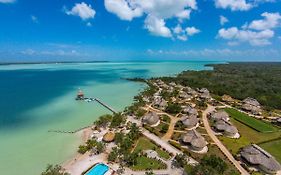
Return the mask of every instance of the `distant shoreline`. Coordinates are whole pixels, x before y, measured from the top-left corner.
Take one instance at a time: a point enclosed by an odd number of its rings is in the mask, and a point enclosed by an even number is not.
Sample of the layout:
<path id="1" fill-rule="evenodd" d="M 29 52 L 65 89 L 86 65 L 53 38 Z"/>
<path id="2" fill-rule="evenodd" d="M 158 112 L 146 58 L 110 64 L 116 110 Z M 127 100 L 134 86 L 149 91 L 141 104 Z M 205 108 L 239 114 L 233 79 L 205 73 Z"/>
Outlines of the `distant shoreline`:
<path id="1" fill-rule="evenodd" d="M 111 61 L 51 61 L 49 62 L 3 62 L 1 63 L 0 61 L 0 66 L 3 65 L 21 65 L 36 64 L 64 64 L 79 63 L 106 63 Z"/>

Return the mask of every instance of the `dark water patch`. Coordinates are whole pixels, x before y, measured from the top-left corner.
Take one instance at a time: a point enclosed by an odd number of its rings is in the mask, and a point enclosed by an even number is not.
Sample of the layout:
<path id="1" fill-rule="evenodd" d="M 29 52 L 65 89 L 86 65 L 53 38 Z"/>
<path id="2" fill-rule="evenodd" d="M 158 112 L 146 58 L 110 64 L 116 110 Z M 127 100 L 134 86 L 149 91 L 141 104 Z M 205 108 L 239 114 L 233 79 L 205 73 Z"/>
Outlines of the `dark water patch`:
<path id="1" fill-rule="evenodd" d="M 20 127 L 29 124 L 42 116 L 34 116 L 22 115 L 26 112 L 48 103 L 49 102 L 58 97 L 62 96 L 80 86 L 87 85 L 88 82 L 110 84 L 119 81 L 126 81 L 119 78 L 124 76 L 134 77 L 138 75 L 147 76 L 149 75 L 149 70 L 141 69 L 132 70 L 121 68 L 119 69 L 84 70 L 40 70 L 26 70 L 0 71 L 0 90 L 1 94 L 0 99 L 0 130 Z"/>

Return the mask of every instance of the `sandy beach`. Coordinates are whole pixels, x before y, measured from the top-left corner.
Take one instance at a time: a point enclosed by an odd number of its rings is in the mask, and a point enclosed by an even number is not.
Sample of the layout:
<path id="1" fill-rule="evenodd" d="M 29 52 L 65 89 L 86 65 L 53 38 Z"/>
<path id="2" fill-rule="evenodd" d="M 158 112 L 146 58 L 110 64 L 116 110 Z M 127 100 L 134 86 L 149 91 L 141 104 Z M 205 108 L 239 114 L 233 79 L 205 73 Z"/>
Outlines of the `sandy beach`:
<path id="1" fill-rule="evenodd" d="M 84 154 L 81 154 L 77 152 L 76 153 L 74 157 L 70 159 L 65 161 L 62 165 L 63 168 L 67 170 L 72 169 L 72 168 L 75 163 L 80 161 L 83 160 L 87 159 L 89 157 L 90 153 L 88 152 Z M 81 139 L 81 144 L 85 143 L 90 137 L 92 132 L 92 131 L 91 127 L 87 127 L 89 128 L 86 128 L 78 132 L 77 134 Z"/>

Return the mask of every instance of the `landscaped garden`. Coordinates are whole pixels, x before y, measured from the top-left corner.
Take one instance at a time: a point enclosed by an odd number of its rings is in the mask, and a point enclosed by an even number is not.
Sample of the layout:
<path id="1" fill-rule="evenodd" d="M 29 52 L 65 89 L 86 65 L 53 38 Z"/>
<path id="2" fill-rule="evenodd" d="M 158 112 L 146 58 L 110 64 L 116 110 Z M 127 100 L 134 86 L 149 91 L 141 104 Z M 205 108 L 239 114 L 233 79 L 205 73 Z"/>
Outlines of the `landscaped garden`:
<path id="1" fill-rule="evenodd" d="M 138 156 L 136 160 L 136 164 L 130 167 L 133 170 L 148 170 L 150 169 L 155 170 L 160 169 L 164 169 L 168 166 L 162 162 L 158 160 L 149 158 L 144 156 Z"/>
<path id="2" fill-rule="evenodd" d="M 237 120 L 246 125 L 260 132 L 265 132 L 263 133 L 269 132 L 273 132 L 278 131 L 278 128 L 274 127 L 272 124 L 265 122 L 261 120 L 259 120 L 253 117 L 251 117 L 234 109 L 230 108 L 226 108 L 225 110 L 230 116 L 236 120 Z"/>
<path id="3" fill-rule="evenodd" d="M 239 149 L 252 143 L 258 144 L 264 142 L 276 139 L 281 137 L 281 132 L 263 133 L 253 129 L 250 127 L 232 118 L 230 120 L 237 128 L 241 136 L 239 139 L 234 139 L 220 136 L 219 138 L 223 143 L 229 150 L 233 155 L 236 155 L 239 151 Z"/>
<path id="4" fill-rule="evenodd" d="M 273 141 L 260 144 L 258 145 L 267 151 L 273 156 L 274 156 L 279 163 L 281 163 L 281 150 L 280 152 L 281 144 L 281 139 L 277 140 L 275 140 Z"/>
<path id="5" fill-rule="evenodd" d="M 169 153 L 163 150 L 158 146 L 152 142 L 148 139 L 144 137 L 143 137 L 139 138 L 139 139 L 135 148 L 134 151 L 135 152 L 146 150 L 154 150 L 158 153 L 159 157 L 160 157 L 167 160 L 168 159 L 171 157 Z"/>

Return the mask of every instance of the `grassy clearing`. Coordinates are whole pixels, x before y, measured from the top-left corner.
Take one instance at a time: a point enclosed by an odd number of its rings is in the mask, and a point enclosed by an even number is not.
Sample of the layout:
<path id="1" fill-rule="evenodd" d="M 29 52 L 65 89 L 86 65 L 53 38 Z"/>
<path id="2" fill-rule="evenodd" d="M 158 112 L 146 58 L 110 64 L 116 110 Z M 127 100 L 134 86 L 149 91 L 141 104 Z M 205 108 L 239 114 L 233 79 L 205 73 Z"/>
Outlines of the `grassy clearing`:
<path id="1" fill-rule="evenodd" d="M 225 137 L 219 137 L 219 138 L 223 143 L 230 151 L 233 155 L 236 155 L 239 151 L 239 149 L 252 143 L 259 144 L 259 143 L 275 139 L 281 137 L 281 132 L 266 133 L 262 133 L 257 131 L 242 123 L 238 121 L 231 118 L 231 122 L 236 126 L 241 136 L 239 139 L 233 139 Z"/>
<path id="2" fill-rule="evenodd" d="M 273 156 L 274 156 L 276 160 L 280 163 L 281 163 L 281 150 L 280 152 L 281 144 L 281 138 L 280 140 L 270 141 L 272 142 L 263 143 L 258 146 L 260 146 L 267 151 Z"/>
<path id="3" fill-rule="evenodd" d="M 138 142 L 137 146 L 136 146 L 134 151 L 152 150 L 154 150 L 158 153 L 159 157 L 160 157 L 167 160 L 168 159 L 171 157 L 169 153 L 161 149 L 160 147 L 153 143 L 148 139 L 144 137 L 141 137 Z"/>
<path id="4" fill-rule="evenodd" d="M 231 108 L 228 108 L 224 110 L 233 118 L 256 130 L 260 132 L 273 132 L 278 131 L 278 128 L 275 127 L 271 124 L 254 118 L 247 115 L 236 110 Z"/>
<path id="5" fill-rule="evenodd" d="M 151 170 L 165 169 L 167 166 L 163 163 L 157 160 L 145 157 L 146 156 L 141 156 L 137 158 L 137 164 L 129 168 L 131 168 L 131 169 L 136 171 L 140 170 L 144 170 L 153 169 Z"/>

